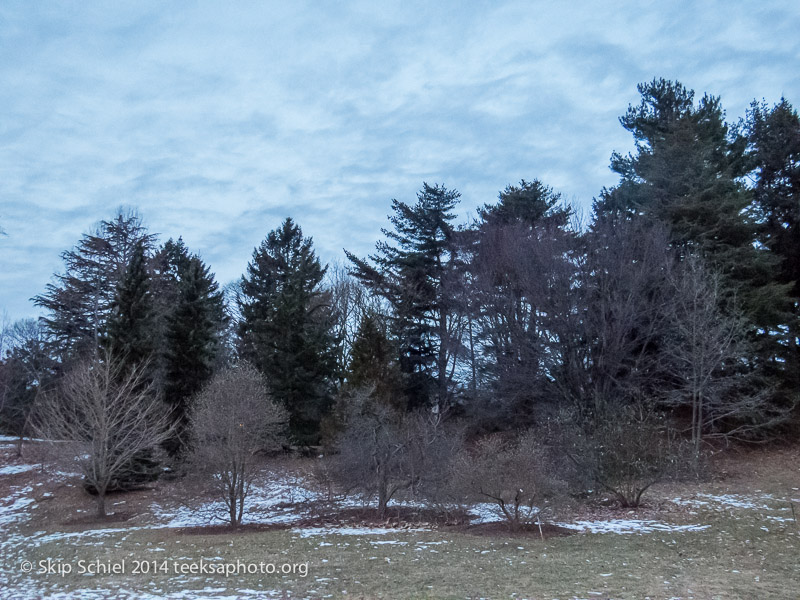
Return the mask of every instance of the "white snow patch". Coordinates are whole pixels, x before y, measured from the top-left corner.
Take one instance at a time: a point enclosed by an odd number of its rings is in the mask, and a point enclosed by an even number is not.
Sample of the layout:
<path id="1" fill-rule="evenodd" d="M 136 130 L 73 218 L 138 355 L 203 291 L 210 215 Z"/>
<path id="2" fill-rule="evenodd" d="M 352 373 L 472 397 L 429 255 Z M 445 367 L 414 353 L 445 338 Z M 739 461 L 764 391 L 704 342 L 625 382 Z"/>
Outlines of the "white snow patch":
<path id="1" fill-rule="evenodd" d="M 36 469 L 40 465 L 21 464 L 19 465 L 8 465 L 4 467 L 0 467 L 0 475 L 10 475 L 24 472 Z"/>
<path id="2" fill-rule="evenodd" d="M 25 508 L 34 502 L 33 498 L 29 498 L 29 494 L 34 490 L 30 485 L 24 488 L 16 488 L 18 491 L 13 492 L 5 499 L 12 502 L 6 505 L 0 505 L 0 524 L 7 525 L 23 520 L 28 517 Z"/>
<path id="3" fill-rule="evenodd" d="M 360 536 L 394 534 L 398 533 L 428 531 L 424 529 L 404 529 L 398 532 L 398 529 L 386 528 L 350 527 L 319 527 L 317 528 L 302 528 L 291 529 L 292 533 L 299 534 L 301 538 L 316 536 L 341 535 L 362 535 Z"/>
<path id="4" fill-rule="evenodd" d="M 711 525 L 675 525 L 652 520 L 635 520 L 616 519 L 607 521 L 578 521 L 571 523 L 554 523 L 558 526 L 591 533 L 611 533 L 622 534 L 649 533 L 657 531 L 677 532 L 692 531 L 701 531 L 709 528 Z"/>
<path id="5" fill-rule="evenodd" d="M 765 500 L 771 500 L 775 497 L 769 494 L 766 494 L 755 497 L 738 494 L 721 494 L 719 495 L 700 493 L 691 498 L 674 498 L 673 502 L 680 505 L 698 506 L 710 506 L 718 510 L 733 508 L 740 509 L 751 509 L 768 510 L 771 508 L 762 502 Z"/>

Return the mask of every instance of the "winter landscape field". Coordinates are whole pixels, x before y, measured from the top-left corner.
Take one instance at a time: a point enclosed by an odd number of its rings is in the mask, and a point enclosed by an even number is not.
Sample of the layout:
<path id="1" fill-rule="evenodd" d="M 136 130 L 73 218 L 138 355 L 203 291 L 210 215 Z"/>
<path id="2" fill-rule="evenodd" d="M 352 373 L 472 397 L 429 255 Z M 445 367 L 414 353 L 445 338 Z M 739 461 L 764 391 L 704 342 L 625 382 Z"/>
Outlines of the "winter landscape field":
<path id="1" fill-rule="evenodd" d="M 522 0 L 156 1 L 2 0 L 0 12 L 0 600 L 374 600 L 800 600 L 800 111 L 800 4 L 797 0 L 636 2 L 632 0 L 553 2 Z"/>
<path id="2" fill-rule="evenodd" d="M 309 459 L 264 463 L 248 506 L 247 524 L 231 532 L 213 517 L 213 503 L 182 489 L 180 483 L 161 482 L 147 489 L 111 496 L 111 522 L 101 524 L 87 515 L 94 510 L 75 473 L 55 471 L 33 461 L 14 459 L 13 442 L 6 437 L 0 450 L 5 461 L 0 469 L 2 573 L 0 595 L 3 599 L 66 598 L 106 599 L 195 598 L 235 599 L 264 598 L 521 598 L 782 599 L 795 597 L 799 574 L 800 529 L 794 515 L 800 504 L 798 451 L 752 452 L 738 459 L 732 472 L 730 461 L 720 463 L 715 478 L 702 483 L 672 484 L 655 490 L 648 505 L 633 512 L 598 505 L 575 514 L 567 510 L 554 521 L 568 531 L 542 539 L 535 531 L 514 535 L 482 524 L 500 520 L 492 504 L 470 506 L 470 525 L 439 525 L 411 517 L 401 522 L 390 514 L 384 523 L 366 522 L 350 509 L 362 506 L 359 498 L 337 498 L 328 503 L 325 493 L 304 477 Z M 264 574 L 175 573 L 201 561 L 208 565 L 273 564 L 278 571 L 290 564 L 295 573 Z M 125 574 L 79 573 L 99 569 L 124 562 Z M 26 455 L 36 456 L 36 442 L 26 444 Z M 23 560 L 34 564 L 33 573 L 22 573 Z M 51 559 L 49 574 L 39 563 Z M 150 573 L 131 573 L 136 565 Z"/>

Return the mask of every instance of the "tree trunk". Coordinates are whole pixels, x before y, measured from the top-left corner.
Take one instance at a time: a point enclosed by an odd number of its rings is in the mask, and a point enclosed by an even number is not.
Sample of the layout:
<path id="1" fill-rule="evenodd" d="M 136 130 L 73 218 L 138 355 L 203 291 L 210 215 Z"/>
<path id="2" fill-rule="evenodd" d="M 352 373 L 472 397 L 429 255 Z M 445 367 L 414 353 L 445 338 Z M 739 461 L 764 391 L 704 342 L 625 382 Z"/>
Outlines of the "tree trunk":
<path id="1" fill-rule="evenodd" d="M 97 514 L 98 518 L 104 518 L 107 516 L 106 509 L 106 495 L 104 490 L 97 489 Z"/>

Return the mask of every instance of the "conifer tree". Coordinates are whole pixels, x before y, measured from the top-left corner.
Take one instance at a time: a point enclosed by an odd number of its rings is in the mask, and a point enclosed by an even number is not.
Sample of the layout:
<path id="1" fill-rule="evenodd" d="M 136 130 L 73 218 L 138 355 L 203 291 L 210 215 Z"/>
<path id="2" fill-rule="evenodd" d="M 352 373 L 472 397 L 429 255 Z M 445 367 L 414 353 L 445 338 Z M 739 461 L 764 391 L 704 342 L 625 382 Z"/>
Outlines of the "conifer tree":
<path id="1" fill-rule="evenodd" d="M 770 109 L 766 104 L 753 102 L 745 124 L 749 145 L 748 156 L 755 180 L 754 193 L 754 209 L 759 225 L 759 241 L 779 259 L 780 265 L 773 273 L 775 281 L 789 289 L 790 306 L 786 313 L 787 319 L 781 336 L 785 342 L 778 347 L 782 359 L 774 363 L 775 370 L 779 372 L 785 392 L 796 396 L 800 387 L 800 117 L 789 102 L 784 99 Z"/>
<path id="2" fill-rule="evenodd" d="M 320 421 L 331 406 L 336 360 L 334 350 L 336 341 L 332 333 L 333 322 L 329 308 L 324 302 L 321 286 L 325 271 L 312 247 L 312 239 L 303 237 L 302 230 L 288 217 L 280 227 L 270 232 L 260 246 L 254 250 L 253 257 L 241 282 L 241 294 L 238 301 L 242 319 L 239 325 L 240 354 L 258 368 L 267 378 L 273 397 L 288 409 L 290 416 L 290 433 L 297 442 L 303 445 L 314 444 L 318 442 Z"/>
<path id="3" fill-rule="evenodd" d="M 227 321 L 222 295 L 213 276 L 198 256 L 190 256 L 188 261 L 179 261 L 176 304 L 173 309 L 166 317 L 165 348 L 164 397 L 172 411 L 173 419 L 177 424 L 174 435 L 164 446 L 172 456 L 179 455 L 190 443 L 188 437 L 190 421 L 191 401 L 213 374 L 214 365 L 220 350 L 220 334 Z"/>
<path id="4" fill-rule="evenodd" d="M 402 408 L 406 401 L 402 396 L 402 388 L 398 366 L 396 349 L 388 337 L 383 320 L 378 314 L 371 312 L 362 316 L 352 347 L 347 373 L 347 388 L 352 389 L 373 389 L 373 397 L 396 408 Z"/>
<path id="5" fill-rule="evenodd" d="M 33 298 L 34 304 L 46 310 L 47 314 L 42 320 L 53 342 L 53 354 L 66 360 L 84 353 L 95 354 L 99 348 L 111 313 L 118 284 L 122 280 L 137 247 L 141 244 L 146 252 L 152 247 L 155 236 L 148 233 L 137 213 L 131 210 L 121 210 L 113 219 L 101 222 L 92 233 L 84 235 L 75 248 L 61 254 L 65 264 L 65 273 L 55 275 L 55 281 L 47 285 L 46 292 Z"/>
<path id="6" fill-rule="evenodd" d="M 398 345 L 400 370 L 404 378 L 405 394 L 411 407 L 429 404 L 447 405 L 452 391 L 452 363 L 457 342 L 452 330 L 453 295 L 446 289 L 455 265 L 454 211 L 461 194 L 444 186 L 423 184 L 414 205 L 392 199 L 393 214 L 389 218 L 394 230 L 382 230 L 391 242 L 377 242 L 377 253 L 364 260 L 347 253 L 353 264 L 353 272 L 373 292 L 385 298 L 392 308 L 391 332 Z"/>
<path id="7" fill-rule="evenodd" d="M 723 305 L 734 297 L 751 323 L 751 336 L 758 339 L 762 361 L 770 361 L 779 351 L 775 334 L 786 321 L 788 304 L 787 287 L 775 281 L 773 275 L 780 261 L 768 249 L 757 244 L 759 225 L 748 210 L 752 200 L 752 192 L 742 183 L 748 167 L 745 158 L 745 139 L 728 130 L 719 98 L 706 95 L 695 105 L 693 92 L 677 82 L 660 79 L 637 86 L 642 98 L 639 106 L 630 106 L 620 122 L 635 138 L 636 152 L 625 156 L 613 153 L 610 167 L 622 177 L 619 186 L 604 190 L 595 204 L 596 221 L 639 216 L 665 224 L 670 230 L 671 244 L 684 255 L 697 254 L 715 271 L 720 273 L 726 293 L 722 295 Z"/>
<path id="8" fill-rule="evenodd" d="M 139 365 L 150 362 L 155 348 L 153 336 L 154 332 L 154 313 L 153 300 L 150 288 L 150 279 L 146 266 L 145 249 L 143 243 L 138 243 L 134 251 L 124 277 L 118 284 L 103 344 L 118 356 L 125 366 Z"/>

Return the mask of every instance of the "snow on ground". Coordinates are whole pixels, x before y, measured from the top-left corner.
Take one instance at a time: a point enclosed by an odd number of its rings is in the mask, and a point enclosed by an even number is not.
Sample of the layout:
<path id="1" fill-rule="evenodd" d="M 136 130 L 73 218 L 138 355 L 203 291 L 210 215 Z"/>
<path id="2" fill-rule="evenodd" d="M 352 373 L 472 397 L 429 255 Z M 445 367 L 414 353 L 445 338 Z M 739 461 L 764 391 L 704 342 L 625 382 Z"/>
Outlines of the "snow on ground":
<path id="1" fill-rule="evenodd" d="M 650 533 L 658 531 L 676 532 L 689 531 L 701 531 L 707 529 L 711 526 L 695 524 L 687 525 L 675 525 L 653 520 L 621 519 L 613 519 L 604 521 L 588 521 L 560 522 L 554 524 L 561 527 L 591 533 L 639 534 Z"/>
<path id="2" fill-rule="evenodd" d="M 297 528 L 290 530 L 294 533 L 299 534 L 301 538 L 305 538 L 315 536 L 340 535 L 356 535 L 361 536 L 393 534 L 411 532 L 428 531 L 421 528 L 411 529 L 382 528 L 378 527 L 318 527 L 316 528 Z"/>
<path id="3" fill-rule="evenodd" d="M 0 467 L 0 475 L 10 475 L 19 473 L 39 468 L 39 465 L 23 464 L 17 465 L 8 465 L 4 467 Z"/>
<path id="4" fill-rule="evenodd" d="M 10 492 L 6 497 L 0 507 L 0 524 L 5 527 L 15 522 L 26 520 L 26 507 L 35 501 L 29 496 L 34 489 L 30 486 L 12 486 Z"/>
<path id="5" fill-rule="evenodd" d="M 473 515 L 470 521 L 473 524 L 479 524 L 499 521 L 501 518 L 498 505 L 495 503 L 478 503 L 469 507 L 470 514 Z"/>

